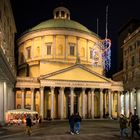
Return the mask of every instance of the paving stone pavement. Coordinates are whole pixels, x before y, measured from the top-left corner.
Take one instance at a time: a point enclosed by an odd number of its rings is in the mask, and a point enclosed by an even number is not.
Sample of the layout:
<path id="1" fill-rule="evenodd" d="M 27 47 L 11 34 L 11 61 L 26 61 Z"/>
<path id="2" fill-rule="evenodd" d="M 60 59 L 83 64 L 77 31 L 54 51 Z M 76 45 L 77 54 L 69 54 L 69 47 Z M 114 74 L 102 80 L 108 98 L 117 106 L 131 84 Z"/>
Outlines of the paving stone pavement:
<path id="1" fill-rule="evenodd" d="M 69 126 L 68 121 L 51 121 L 43 122 L 40 127 L 37 125 L 32 127 L 32 135 L 30 136 L 25 135 L 25 126 L 14 126 L 2 128 L 2 130 L 0 127 L 0 140 L 118 140 L 120 139 L 119 132 L 119 124 L 117 120 L 83 120 L 81 124 L 81 130 L 79 135 L 70 135 L 69 132 Z M 135 138 L 135 140 L 140 140 L 139 138 Z M 131 139 L 129 138 L 124 138 L 127 139 Z"/>

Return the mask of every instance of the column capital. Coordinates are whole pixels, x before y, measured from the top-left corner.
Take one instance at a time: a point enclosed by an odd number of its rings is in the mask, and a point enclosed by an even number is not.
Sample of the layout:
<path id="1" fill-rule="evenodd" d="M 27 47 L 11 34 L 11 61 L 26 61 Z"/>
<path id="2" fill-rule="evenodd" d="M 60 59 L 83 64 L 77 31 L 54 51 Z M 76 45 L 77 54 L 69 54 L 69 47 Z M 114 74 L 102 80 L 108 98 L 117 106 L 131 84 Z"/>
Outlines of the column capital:
<path id="1" fill-rule="evenodd" d="M 112 90 L 113 89 L 108 89 L 108 93 L 109 91 L 111 94 Z"/>
<path id="2" fill-rule="evenodd" d="M 25 90 L 25 88 L 20 88 L 23 93 Z"/>
<path id="3" fill-rule="evenodd" d="M 60 90 L 64 90 L 66 88 L 64 87 L 60 87 Z"/>
<path id="4" fill-rule="evenodd" d="M 95 90 L 95 88 L 91 88 L 91 91 L 94 92 Z"/>
<path id="5" fill-rule="evenodd" d="M 103 88 L 100 88 L 100 92 L 103 92 Z"/>
<path id="6" fill-rule="evenodd" d="M 30 88 L 31 91 L 34 92 L 35 88 Z"/>
<path id="7" fill-rule="evenodd" d="M 45 89 L 44 88 L 44 87 L 40 87 L 40 91 Z"/>
<path id="8" fill-rule="evenodd" d="M 82 88 L 82 91 L 85 92 L 86 88 Z"/>
<path id="9" fill-rule="evenodd" d="M 59 92 L 60 92 L 64 91 L 65 87 L 60 87 Z"/>
<path id="10" fill-rule="evenodd" d="M 50 87 L 51 91 L 54 91 L 55 87 Z"/>
<path id="11" fill-rule="evenodd" d="M 74 91 L 74 87 L 71 87 L 70 90 L 73 91 Z"/>

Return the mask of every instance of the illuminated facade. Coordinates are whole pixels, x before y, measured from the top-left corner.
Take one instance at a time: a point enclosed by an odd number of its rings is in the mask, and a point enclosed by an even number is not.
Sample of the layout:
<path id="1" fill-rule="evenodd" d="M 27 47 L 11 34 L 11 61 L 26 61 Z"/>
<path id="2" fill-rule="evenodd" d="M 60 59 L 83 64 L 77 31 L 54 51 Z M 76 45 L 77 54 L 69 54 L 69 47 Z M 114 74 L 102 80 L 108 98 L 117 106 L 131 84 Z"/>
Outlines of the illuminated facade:
<path id="1" fill-rule="evenodd" d="M 123 104 L 124 108 L 124 114 L 129 115 L 129 111 L 130 112 L 134 113 L 134 110 L 136 110 L 136 112 L 140 117 L 140 20 L 139 22 L 135 20 L 130 20 L 125 26 L 125 28 L 123 28 L 122 33 L 124 38 L 121 47 L 123 51 L 123 69 L 117 73 L 113 75 L 113 79 L 117 81 L 118 80 L 123 80 L 124 86 Z M 123 35 L 126 34 L 126 36 Z"/>
<path id="2" fill-rule="evenodd" d="M 70 13 L 68 9 L 63 7 L 57 7 L 53 13 L 55 18 L 43 22 L 29 30 L 22 36 L 18 40 L 18 52 L 19 56 L 18 63 L 18 74 L 16 86 L 16 108 L 26 108 L 38 111 L 41 116 L 45 119 L 50 118 L 54 119 L 58 118 L 61 119 L 68 118 L 70 114 L 74 113 L 79 112 L 83 118 L 94 118 L 98 117 L 101 118 L 105 116 L 105 114 L 109 114 L 109 117 L 113 117 L 115 118 L 120 114 L 121 110 L 121 100 L 120 96 L 123 90 L 123 86 L 122 82 L 116 82 L 103 76 L 102 50 L 101 48 L 102 40 L 96 34 L 92 32 L 84 26 L 77 22 L 70 19 Z M 93 59 L 93 49 L 96 54 Z"/>
<path id="3" fill-rule="evenodd" d="M 14 19 L 12 13 L 12 11 L 9 0 L 0 0 L 0 123 L 5 121 L 5 112 L 10 109 L 14 109 L 14 104 L 15 100 L 14 94 L 14 90 L 13 90 L 15 85 L 16 79 L 15 58 L 14 60 L 14 35 L 16 31 L 16 29 Z"/>

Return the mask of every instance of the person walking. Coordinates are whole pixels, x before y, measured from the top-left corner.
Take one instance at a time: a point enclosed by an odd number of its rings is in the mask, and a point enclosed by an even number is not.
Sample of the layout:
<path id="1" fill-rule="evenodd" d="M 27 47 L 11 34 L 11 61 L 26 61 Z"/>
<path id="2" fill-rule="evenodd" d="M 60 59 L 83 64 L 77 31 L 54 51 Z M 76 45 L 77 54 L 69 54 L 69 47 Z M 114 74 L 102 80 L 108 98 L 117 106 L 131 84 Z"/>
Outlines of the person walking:
<path id="1" fill-rule="evenodd" d="M 31 130 L 32 122 L 30 116 L 31 115 L 27 115 L 26 120 L 26 132 L 25 133 L 30 136 L 31 134 Z"/>
<path id="2" fill-rule="evenodd" d="M 74 135 L 74 114 L 72 114 L 69 118 L 70 131 L 71 135 Z"/>
<path id="3" fill-rule="evenodd" d="M 125 115 L 121 114 L 120 117 L 119 124 L 120 122 L 120 138 L 121 140 L 124 136 L 125 133 L 126 137 L 128 137 L 128 133 L 126 132 L 127 128 L 127 119 Z"/>
<path id="4" fill-rule="evenodd" d="M 81 117 L 78 112 L 77 112 L 75 116 L 75 121 L 74 119 L 75 123 L 75 132 L 76 134 L 80 134 L 80 129 Z"/>
<path id="5" fill-rule="evenodd" d="M 131 124 L 132 128 L 131 133 L 131 139 L 133 140 L 134 138 L 134 130 L 136 132 L 139 137 L 140 137 L 139 126 L 139 120 L 138 115 L 133 115 L 131 119 Z"/>

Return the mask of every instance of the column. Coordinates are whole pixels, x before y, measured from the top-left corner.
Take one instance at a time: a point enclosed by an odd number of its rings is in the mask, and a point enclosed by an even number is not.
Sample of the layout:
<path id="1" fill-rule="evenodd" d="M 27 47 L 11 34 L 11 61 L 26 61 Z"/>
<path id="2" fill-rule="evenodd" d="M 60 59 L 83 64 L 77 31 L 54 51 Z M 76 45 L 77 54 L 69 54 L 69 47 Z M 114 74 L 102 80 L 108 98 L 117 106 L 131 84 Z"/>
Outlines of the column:
<path id="1" fill-rule="evenodd" d="M 129 114 L 129 92 L 128 90 L 125 94 L 125 114 L 128 118 Z"/>
<path id="2" fill-rule="evenodd" d="M 104 111 L 104 117 L 106 117 L 106 94 L 107 94 L 105 90 L 104 97 L 104 109 L 103 107 Z"/>
<path id="3" fill-rule="evenodd" d="M 91 89 L 91 111 L 92 119 L 94 119 L 94 89 Z"/>
<path id="4" fill-rule="evenodd" d="M 130 112 L 132 112 L 133 115 L 134 113 L 134 95 L 133 97 L 134 91 L 130 91 L 129 94 L 129 108 Z"/>
<path id="5" fill-rule="evenodd" d="M 31 110 L 35 111 L 34 110 L 35 108 L 34 107 L 35 103 L 35 99 L 34 92 L 36 90 L 32 89 L 31 90 Z"/>
<path id="6" fill-rule="evenodd" d="M 0 98 L 0 122 L 4 121 L 4 99 L 3 101 L 4 97 L 4 93 L 3 95 L 4 88 L 4 85 L 2 81 L 0 81 L 0 89 L 1 93 Z"/>
<path id="7" fill-rule="evenodd" d="M 56 54 L 56 35 L 54 35 L 53 38 L 53 50 L 52 55 L 53 53 L 53 58 L 55 58 Z"/>
<path id="8" fill-rule="evenodd" d="M 7 103 L 7 98 L 8 100 L 7 91 L 7 85 L 5 81 L 4 84 L 4 91 L 3 89 L 4 97 L 4 112 L 8 111 L 7 110 L 7 106 L 8 108 Z"/>
<path id="9" fill-rule="evenodd" d="M 71 96 L 70 94 L 71 98 L 70 99 L 71 103 L 71 107 L 70 112 L 72 115 L 74 112 L 74 88 L 70 88 L 71 92 Z"/>
<path id="10" fill-rule="evenodd" d="M 80 57 L 79 56 L 78 44 L 79 38 L 77 36 L 76 41 L 76 58 Z"/>
<path id="11" fill-rule="evenodd" d="M 68 53 L 68 44 L 67 46 L 68 42 L 68 36 L 65 36 L 65 59 L 67 59 Z"/>
<path id="12" fill-rule="evenodd" d="M 42 117 L 43 120 L 44 116 L 44 87 L 41 87 L 40 90 L 40 114 Z"/>
<path id="13" fill-rule="evenodd" d="M 61 98 L 60 103 L 61 101 L 61 107 L 60 105 L 61 109 L 61 117 L 60 115 L 61 119 L 64 119 L 64 87 L 61 87 L 60 91 L 61 93 Z"/>
<path id="14" fill-rule="evenodd" d="M 103 89 L 100 89 L 100 118 L 103 118 Z"/>
<path id="15" fill-rule="evenodd" d="M 24 109 L 25 103 L 25 89 L 23 87 L 21 90 L 21 95 L 22 93 L 21 98 L 21 109 Z"/>
<path id="16" fill-rule="evenodd" d="M 118 90 L 117 97 L 117 113 L 118 119 L 121 113 L 121 105 L 120 92 Z"/>
<path id="17" fill-rule="evenodd" d="M 108 93 L 108 108 L 109 118 L 113 117 L 112 116 L 112 103 L 111 90 L 109 88 Z"/>
<path id="18" fill-rule="evenodd" d="M 85 118 L 85 97 L 84 99 L 85 95 L 85 88 L 82 88 L 82 117 Z"/>
<path id="19" fill-rule="evenodd" d="M 54 91 L 55 87 L 51 87 L 51 119 L 54 119 Z"/>
<path id="20" fill-rule="evenodd" d="M 92 117 L 91 116 L 91 101 L 90 94 L 90 90 L 88 93 L 88 118 Z"/>
<path id="21" fill-rule="evenodd" d="M 86 42 L 86 60 L 88 63 L 88 39 Z"/>
<path id="22" fill-rule="evenodd" d="M 136 112 L 140 118 L 140 90 L 139 88 L 136 92 Z"/>

